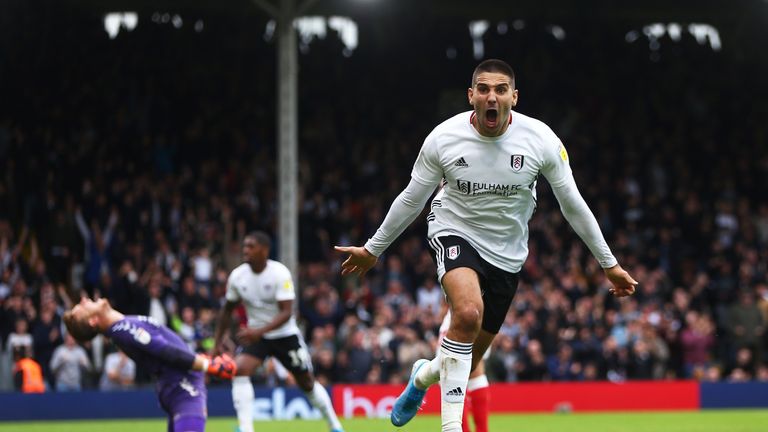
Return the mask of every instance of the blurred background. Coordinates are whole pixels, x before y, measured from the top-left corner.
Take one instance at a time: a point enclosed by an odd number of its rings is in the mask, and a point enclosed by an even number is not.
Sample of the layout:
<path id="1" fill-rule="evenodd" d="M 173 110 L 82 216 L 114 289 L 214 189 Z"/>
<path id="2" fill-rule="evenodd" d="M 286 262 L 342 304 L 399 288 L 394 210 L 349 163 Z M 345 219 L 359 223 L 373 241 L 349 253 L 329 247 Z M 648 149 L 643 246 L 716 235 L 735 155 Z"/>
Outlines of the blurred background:
<path id="1" fill-rule="evenodd" d="M 311 4 L 294 23 L 297 34 L 297 250 L 274 249 L 274 259 L 295 252 L 298 312 L 319 380 L 323 383 L 404 383 L 415 359 L 433 356 L 444 303 L 425 240 L 426 225 L 422 216 L 386 251 L 366 280 L 339 277 L 340 259 L 332 245 L 361 245 L 377 229 L 394 197 L 404 188 L 423 139 L 437 123 L 470 108 L 465 99 L 473 68 L 483 58 L 502 58 L 516 70 L 520 100 L 517 110 L 548 123 L 567 146 L 576 180 L 619 261 L 640 283 L 636 296 L 619 301 L 609 296 L 602 270 L 564 220 L 546 182 L 539 183 L 538 209 L 531 222 L 530 251 L 517 296 L 485 365 L 493 382 L 639 380 L 768 381 L 766 322 L 768 318 L 768 83 L 768 2 L 763 0 L 678 2 L 653 1 L 620 6 L 604 1 L 497 2 L 487 1 L 322 0 Z M 61 315 L 79 295 L 106 297 L 123 313 L 150 315 L 176 330 L 197 351 L 210 349 L 214 318 L 221 306 L 228 272 L 240 263 L 240 242 L 246 232 L 261 228 L 279 240 L 277 25 L 260 1 L 2 1 L 0 10 L 0 390 L 14 391 L 13 362 L 27 355 L 42 366 L 49 391 L 149 386 L 149 378 L 100 338 L 85 347 L 86 359 L 72 368 L 52 368 L 57 351 L 78 349 L 64 336 Z M 256 379 L 268 385 L 290 379 L 267 366 Z"/>

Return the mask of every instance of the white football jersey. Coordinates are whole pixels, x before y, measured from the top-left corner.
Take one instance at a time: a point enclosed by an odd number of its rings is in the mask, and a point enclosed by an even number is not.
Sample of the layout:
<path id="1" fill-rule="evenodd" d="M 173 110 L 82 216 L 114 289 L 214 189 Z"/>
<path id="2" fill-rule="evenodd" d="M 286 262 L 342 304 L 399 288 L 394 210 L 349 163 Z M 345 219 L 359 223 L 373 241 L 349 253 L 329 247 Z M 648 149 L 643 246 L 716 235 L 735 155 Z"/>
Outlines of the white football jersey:
<path id="1" fill-rule="evenodd" d="M 563 185 L 572 175 L 565 148 L 553 131 L 543 122 L 513 111 L 507 132 L 498 137 L 481 136 L 471 124 L 472 110 L 454 116 L 436 127 L 425 140 L 412 171 L 412 179 L 425 185 L 437 184 L 444 178 L 443 187 L 433 199 L 428 217 L 428 235 L 430 239 L 440 236 L 451 235 L 460 236 L 472 245 L 484 260 L 505 271 L 519 272 L 528 254 L 528 223 L 536 208 L 536 185 L 539 174 L 543 174 L 553 187 Z"/>
<path id="2" fill-rule="evenodd" d="M 237 267 L 230 273 L 227 283 L 226 300 L 230 302 L 242 301 L 246 309 L 249 327 L 256 328 L 262 327 L 271 322 L 279 312 L 279 301 L 296 299 L 295 289 L 290 272 L 282 263 L 272 260 L 267 260 L 266 268 L 260 273 L 254 273 L 249 263 L 244 263 Z M 296 335 L 300 333 L 293 314 L 288 321 L 278 328 L 264 334 L 263 338 L 272 339 Z"/>

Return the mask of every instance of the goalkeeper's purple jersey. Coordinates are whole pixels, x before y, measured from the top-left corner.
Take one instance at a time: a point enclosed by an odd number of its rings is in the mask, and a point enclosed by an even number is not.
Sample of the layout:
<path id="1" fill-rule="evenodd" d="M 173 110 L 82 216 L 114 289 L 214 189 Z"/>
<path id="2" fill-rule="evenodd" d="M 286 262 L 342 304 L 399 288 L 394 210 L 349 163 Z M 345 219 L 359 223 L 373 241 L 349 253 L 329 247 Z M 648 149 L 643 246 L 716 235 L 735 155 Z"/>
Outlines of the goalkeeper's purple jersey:
<path id="1" fill-rule="evenodd" d="M 176 410 L 182 400 L 189 402 L 190 398 L 200 400 L 205 404 L 206 392 L 203 373 L 191 370 L 195 355 L 179 335 L 146 316 L 127 316 L 114 324 L 104 333 L 136 363 L 137 367 L 147 369 L 157 380 L 157 391 L 163 408 L 171 412 Z"/>

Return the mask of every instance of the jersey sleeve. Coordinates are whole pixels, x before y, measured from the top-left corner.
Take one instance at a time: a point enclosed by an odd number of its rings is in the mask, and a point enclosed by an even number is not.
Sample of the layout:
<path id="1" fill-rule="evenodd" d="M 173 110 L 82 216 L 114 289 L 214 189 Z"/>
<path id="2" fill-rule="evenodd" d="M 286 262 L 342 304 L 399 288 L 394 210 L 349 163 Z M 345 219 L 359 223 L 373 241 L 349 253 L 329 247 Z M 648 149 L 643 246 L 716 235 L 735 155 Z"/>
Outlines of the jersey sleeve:
<path id="1" fill-rule="evenodd" d="M 544 147 L 542 168 L 541 172 L 553 188 L 560 187 L 569 181 L 572 177 L 572 171 L 569 162 L 568 154 L 563 144 L 557 136 L 551 131 L 544 136 Z"/>
<path id="2" fill-rule="evenodd" d="M 408 185 L 393 202 L 384 220 L 374 236 L 369 239 L 364 246 L 370 253 L 378 257 L 405 229 L 409 225 L 414 221 L 421 211 L 429 198 L 434 191 L 435 187 L 421 184 L 420 182 L 412 178 Z"/>
<path id="3" fill-rule="evenodd" d="M 195 358 L 195 354 L 185 347 L 183 348 L 176 346 L 168 341 L 160 332 L 156 331 L 151 332 L 139 326 L 135 331 L 127 331 L 113 332 L 109 335 L 116 344 L 122 348 L 127 353 L 133 351 L 140 351 L 152 357 L 158 361 L 180 370 L 187 370 L 191 369 Z"/>
<path id="4" fill-rule="evenodd" d="M 295 289 L 290 272 L 287 268 L 283 268 L 278 274 L 277 287 L 275 294 L 276 301 L 280 301 L 293 300 L 296 298 Z"/>
<path id="5" fill-rule="evenodd" d="M 241 298 L 234 285 L 233 282 L 234 271 L 230 273 L 230 274 L 227 280 L 226 290 L 225 297 L 228 302 L 235 303 L 240 302 Z"/>
<path id="6" fill-rule="evenodd" d="M 444 176 L 444 172 L 439 160 L 439 156 L 437 150 L 437 135 L 434 130 L 425 140 L 414 164 L 411 175 L 412 179 L 426 186 L 437 186 Z"/>

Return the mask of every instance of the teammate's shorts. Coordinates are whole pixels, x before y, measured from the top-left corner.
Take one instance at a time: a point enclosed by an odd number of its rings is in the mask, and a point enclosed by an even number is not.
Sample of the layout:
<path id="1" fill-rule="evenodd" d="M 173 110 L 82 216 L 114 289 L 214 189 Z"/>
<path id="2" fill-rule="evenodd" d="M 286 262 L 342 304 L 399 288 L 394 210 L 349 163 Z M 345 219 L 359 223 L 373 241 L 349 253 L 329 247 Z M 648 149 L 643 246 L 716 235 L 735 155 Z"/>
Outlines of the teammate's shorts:
<path id="1" fill-rule="evenodd" d="M 430 252 L 437 266 L 438 274 L 441 284 L 443 276 L 449 271 L 461 267 L 471 268 L 478 274 L 484 307 L 482 328 L 492 334 L 497 334 L 505 319 L 518 285 L 518 274 L 502 270 L 485 261 L 467 241 L 457 236 L 449 235 L 434 238 L 429 240 L 431 248 Z"/>
<path id="2" fill-rule="evenodd" d="M 273 339 L 267 339 L 263 338 L 254 344 L 238 347 L 236 354 L 244 353 L 251 355 L 264 361 L 269 356 L 276 358 L 283 366 L 293 374 L 304 373 L 312 370 L 312 365 L 308 351 L 302 337 L 298 335 L 294 335 L 286 337 Z"/>

